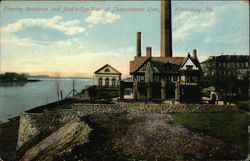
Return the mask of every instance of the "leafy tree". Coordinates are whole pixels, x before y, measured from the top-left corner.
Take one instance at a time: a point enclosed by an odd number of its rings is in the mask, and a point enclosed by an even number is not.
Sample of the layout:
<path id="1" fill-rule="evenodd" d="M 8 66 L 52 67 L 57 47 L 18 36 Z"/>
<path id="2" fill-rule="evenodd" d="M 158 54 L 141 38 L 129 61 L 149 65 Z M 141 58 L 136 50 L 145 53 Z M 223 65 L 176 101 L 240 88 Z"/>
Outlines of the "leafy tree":
<path id="1" fill-rule="evenodd" d="M 8 73 L 0 74 L 0 81 L 5 82 L 15 82 L 13 81 L 23 82 L 27 81 L 27 79 L 26 75 L 22 73 L 23 74 L 20 74 L 12 72 L 6 72 Z"/>
<path id="2" fill-rule="evenodd" d="M 243 79 L 239 79 L 239 77 L 238 77 L 240 73 L 235 69 L 229 68 L 219 68 L 216 64 L 215 62 L 211 61 L 209 62 L 208 62 L 203 66 L 205 74 L 204 75 L 202 85 L 204 88 L 212 86 L 214 86 L 217 92 L 219 92 L 220 98 L 221 99 L 227 102 L 232 102 L 237 103 L 240 99 L 247 98 L 248 96 L 248 74 L 244 75 Z"/>

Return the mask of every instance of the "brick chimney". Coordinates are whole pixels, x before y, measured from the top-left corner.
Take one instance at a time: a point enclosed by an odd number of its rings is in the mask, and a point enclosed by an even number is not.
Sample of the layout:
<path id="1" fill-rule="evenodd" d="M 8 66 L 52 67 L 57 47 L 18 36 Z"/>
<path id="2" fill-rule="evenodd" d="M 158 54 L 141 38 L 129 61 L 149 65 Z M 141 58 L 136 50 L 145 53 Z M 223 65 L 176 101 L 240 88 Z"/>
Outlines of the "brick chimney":
<path id="1" fill-rule="evenodd" d="M 137 32 L 137 37 L 136 50 L 136 56 L 141 57 L 141 32 Z"/>
<path id="2" fill-rule="evenodd" d="M 192 57 L 195 59 L 197 59 L 197 49 L 193 49 Z"/>
<path id="3" fill-rule="evenodd" d="M 172 33 L 171 16 L 171 0 L 162 0 L 161 3 L 161 57 L 172 57 Z"/>
<path id="4" fill-rule="evenodd" d="M 150 47 L 146 47 L 146 57 L 151 57 L 152 55 L 152 48 Z"/>

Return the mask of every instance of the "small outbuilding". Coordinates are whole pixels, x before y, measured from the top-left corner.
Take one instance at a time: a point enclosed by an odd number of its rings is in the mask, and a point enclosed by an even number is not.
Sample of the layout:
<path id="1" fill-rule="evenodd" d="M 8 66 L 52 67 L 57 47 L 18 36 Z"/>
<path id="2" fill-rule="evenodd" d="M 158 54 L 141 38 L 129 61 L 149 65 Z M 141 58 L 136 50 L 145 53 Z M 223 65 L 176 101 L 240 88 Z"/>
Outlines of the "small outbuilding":
<path id="1" fill-rule="evenodd" d="M 94 77 L 95 81 L 95 85 L 100 86 L 119 86 L 121 78 L 121 73 L 116 69 L 110 65 L 108 64 L 107 64 L 103 66 L 94 72 L 95 76 Z"/>

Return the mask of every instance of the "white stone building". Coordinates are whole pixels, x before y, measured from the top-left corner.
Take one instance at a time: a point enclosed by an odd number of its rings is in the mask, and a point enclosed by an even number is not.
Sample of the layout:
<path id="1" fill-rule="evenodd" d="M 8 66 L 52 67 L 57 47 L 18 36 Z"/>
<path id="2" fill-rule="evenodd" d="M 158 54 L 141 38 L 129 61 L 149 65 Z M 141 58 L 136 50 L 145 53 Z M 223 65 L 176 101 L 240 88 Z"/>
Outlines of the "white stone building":
<path id="1" fill-rule="evenodd" d="M 121 77 L 121 73 L 113 67 L 111 65 L 107 64 L 105 65 L 93 73 L 96 75 L 94 77 L 95 81 L 95 85 L 100 86 L 118 86 L 120 83 Z"/>

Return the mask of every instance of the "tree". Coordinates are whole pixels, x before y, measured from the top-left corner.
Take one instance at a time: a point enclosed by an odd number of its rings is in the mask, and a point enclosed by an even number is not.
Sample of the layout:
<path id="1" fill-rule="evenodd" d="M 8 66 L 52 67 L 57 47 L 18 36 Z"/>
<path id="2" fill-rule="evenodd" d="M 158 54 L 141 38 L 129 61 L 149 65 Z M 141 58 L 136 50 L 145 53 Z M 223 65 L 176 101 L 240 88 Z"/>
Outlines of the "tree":
<path id="1" fill-rule="evenodd" d="M 7 72 L 3 74 L 0 74 L 0 81 L 5 82 L 26 82 L 27 80 L 27 79 L 26 75 L 22 73 L 23 74 L 20 74 L 12 72 Z"/>
<path id="2" fill-rule="evenodd" d="M 54 85 L 57 97 L 58 104 L 59 106 L 60 97 L 60 93 L 61 83 L 60 79 L 61 73 L 60 72 L 56 72 L 55 75 Z"/>
<path id="3" fill-rule="evenodd" d="M 237 69 L 231 68 L 218 68 L 215 63 L 216 62 L 212 61 L 205 63 L 203 71 L 205 72 L 203 79 L 202 85 L 204 88 L 212 86 L 214 86 L 216 90 L 219 94 L 221 99 L 227 102 L 232 102 L 237 103 L 241 97 L 242 93 L 240 89 L 248 89 L 248 74 L 244 80 L 238 79 L 239 73 Z"/>

